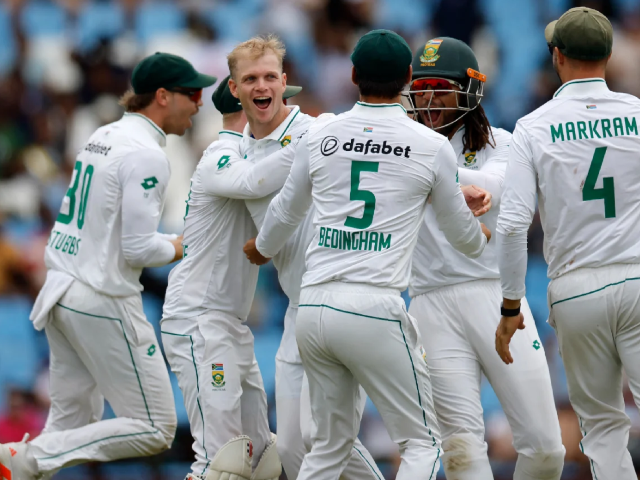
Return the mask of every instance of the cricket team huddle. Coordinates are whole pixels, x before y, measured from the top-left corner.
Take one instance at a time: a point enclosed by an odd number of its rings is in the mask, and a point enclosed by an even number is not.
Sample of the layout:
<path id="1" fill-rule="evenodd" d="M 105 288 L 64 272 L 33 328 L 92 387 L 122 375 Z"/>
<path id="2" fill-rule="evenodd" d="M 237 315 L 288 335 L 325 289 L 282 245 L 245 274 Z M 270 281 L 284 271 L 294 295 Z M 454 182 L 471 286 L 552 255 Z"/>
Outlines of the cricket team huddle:
<path id="1" fill-rule="evenodd" d="M 204 152 L 192 176 L 181 236 L 157 232 L 171 172 L 164 148 L 168 134 L 184 135 L 203 102 L 202 91 L 218 79 L 197 72 L 185 58 L 160 52 L 143 59 L 133 70 L 130 89 L 122 96 L 123 118 L 96 130 L 76 157 L 72 178 L 45 250 L 47 277 L 30 316 L 35 328 L 46 332 L 50 348 L 50 413 L 41 436 L 0 446 L 0 480 L 37 480 L 79 463 L 153 455 L 171 447 L 177 423 L 171 385 L 157 336 L 142 312 L 141 269 L 179 261 L 170 273 L 161 323 L 162 349 L 182 391 L 193 438 L 194 461 L 184 480 L 278 480 L 283 472 L 289 480 L 380 480 L 384 477 L 358 435 L 366 397 L 370 397 L 400 453 L 399 480 L 434 480 L 442 467 L 447 480 L 492 480 L 480 399 L 481 375 L 489 380 L 510 423 L 517 457 L 514 480 L 560 480 L 565 456 L 546 357 L 526 298 L 527 232 L 538 207 L 544 232 L 544 255 L 548 264 L 550 324 L 555 328 L 571 399 L 594 480 L 636 480 L 628 445 L 630 422 L 624 410 L 622 384 L 625 373 L 637 405 L 640 401 L 640 174 L 640 99 L 608 89 L 604 74 L 614 44 L 611 22 L 597 10 L 578 6 L 548 25 L 543 33 L 562 85 L 548 102 L 519 120 L 513 133 L 491 126 L 482 106 L 486 78 L 470 46 L 452 37 L 436 37 L 414 52 L 399 34 L 375 29 L 361 37 L 352 52 L 352 81 L 361 98 L 348 112 L 313 117 L 286 103 L 302 89 L 287 85 L 282 66 L 286 48 L 275 35 L 256 37 L 236 45 L 228 56 L 229 76 L 220 81 L 211 99 L 223 118 L 223 130 Z M 259 266 L 272 260 L 289 303 L 276 362 L 277 435 L 269 430 L 266 395 L 247 320 L 256 288 Z M 117 418 L 101 420 L 106 398 Z M 408 311 L 400 294 L 408 288 L 411 301 Z M 393 376 L 379 374 L 386 365 L 393 365 Z"/>

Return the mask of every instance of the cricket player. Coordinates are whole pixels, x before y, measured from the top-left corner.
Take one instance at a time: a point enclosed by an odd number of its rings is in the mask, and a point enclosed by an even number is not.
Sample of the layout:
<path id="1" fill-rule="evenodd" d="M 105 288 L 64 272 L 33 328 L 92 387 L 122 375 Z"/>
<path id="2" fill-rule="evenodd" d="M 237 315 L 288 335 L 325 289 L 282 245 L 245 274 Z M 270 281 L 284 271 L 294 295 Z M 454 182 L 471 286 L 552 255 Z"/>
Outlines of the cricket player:
<path id="1" fill-rule="evenodd" d="M 440 440 L 432 402 L 429 375 L 415 320 L 407 314 L 400 292 L 408 285 L 411 257 L 429 195 L 440 226 L 455 246 L 474 258 L 481 254 L 491 233 L 483 229 L 466 205 L 457 180 L 457 170 L 453 149 L 445 137 L 409 119 L 400 102 L 400 92 L 411 79 L 411 50 L 402 38 L 389 30 L 375 30 L 362 37 L 354 49 L 352 80 L 359 87 L 361 100 L 349 112 L 316 124 L 299 141 L 289 178 L 270 206 L 259 236 L 244 247 L 249 259 L 262 264 L 279 251 L 313 202 L 315 209 L 313 240 L 306 254 L 307 270 L 304 275 L 295 335 L 308 379 L 313 417 L 317 425 L 312 450 L 305 457 L 298 480 L 338 478 L 347 461 L 361 422 L 356 408 L 361 384 L 382 416 L 391 437 L 399 446 L 402 459 L 397 478 L 401 480 L 434 479 L 439 468 Z"/>
<path id="2" fill-rule="evenodd" d="M 277 452 L 276 437 L 268 431 L 267 400 L 259 367 L 255 358 L 253 335 L 245 322 L 249 314 L 256 287 L 258 268 L 248 263 L 238 247 L 258 232 L 243 200 L 263 197 L 281 188 L 289 172 L 292 158 L 286 163 L 276 156 L 254 164 L 240 157 L 240 143 L 247 120 L 238 99 L 231 95 L 227 76 L 215 90 L 212 99 L 215 106 L 223 115 L 223 128 L 218 139 L 206 149 L 192 178 L 186 213 L 183 245 L 185 258 L 170 273 L 162 323 L 162 336 L 166 355 L 182 390 L 194 440 L 195 461 L 188 479 L 217 479 L 224 475 L 237 475 L 239 479 L 271 480 L 280 477 L 281 467 Z M 293 87 L 286 97 L 298 92 L 299 88 Z"/>
<path id="3" fill-rule="evenodd" d="M 640 177 L 638 168 L 640 101 L 635 97 L 610 91 L 604 79 L 606 64 L 611 55 L 613 31 L 607 18 L 596 10 L 580 7 L 569 10 L 557 21 L 547 25 L 545 36 L 553 56 L 553 65 L 563 84 L 549 102 L 518 121 L 513 137 L 498 224 L 498 256 L 503 296 L 502 318 L 496 333 L 496 348 L 504 363 L 516 365 L 530 360 L 520 355 L 519 343 L 530 327 L 523 316 L 521 302 L 525 292 L 525 276 L 527 261 L 527 232 L 534 214 L 537 197 L 544 234 L 544 253 L 551 281 L 548 290 L 550 310 L 549 323 L 555 328 L 566 372 L 570 400 L 578 417 L 583 436 L 582 449 L 589 458 L 593 478 L 600 480 L 629 480 L 637 478 L 627 446 L 630 426 L 622 394 L 622 368 L 626 373 L 637 406 L 640 401 L 640 269 L 640 192 L 637 187 Z M 510 351 L 510 341 L 518 347 Z"/>
<path id="4" fill-rule="evenodd" d="M 537 333 L 534 320 L 524 297 L 522 309 L 527 329 L 511 345 L 520 362 L 510 367 L 503 364 L 494 352 L 495 333 L 500 317 L 501 293 L 495 243 L 490 243 L 479 258 L 471 259 L 455 250 L 437 226 L 435 210 L 429 205 L 422 224 L 412 262 L 412 273 L 409 288 L 411 299 L 409 312 L 418 322 L 431 375 L 434 403 L 442 437 L 444 470 L 449 480 L 493 480 L 488 457 L 480 395 L 481 375 L 486 376 L 497 394 L 512 429 L 518 457 L 514 480 L 559 479 L 563 468 L 564 454 L 546 357 Z M 441 37 L 430 40 L 414 56 L 410 99 L 415 106 L 418 121 L 448 137 L 456 156 L 460 182 L 466 185 L 477 185 L 491 192 L 494 207 L 481 218 L 490 230 L 495 230 L 512 134 L 504 130 L 491 127 L 481 105 L 485 76 L 479 72 L 478 60 L 467 44 L 454 38 Z"/>
<path id="5" fill-rule="evenodd" d="M 242 158 L 255 163 L 265 162 L 268 157 L 278 157 L 289 170 L 296 152 L 285 147 L 307 130 L 316 119 L 301 112 L 298 106 L 288 107 L 283 105 L 282 98 L 287 75 L 282 72 L 282 62 L 285 52 L 284 46 L 276 36 L 253 38 L 237 46 L 228 56 L 229 67 L 232 74 L 229 83 L 232 94 L 240 100 L 248 120 L 241 143 Z M 305 270 L 305 253 L 313 236 L 313 212 L 307 217 L 274 260 L 282 289 L 290 300 L 285 316 L 283 337 L 276 358 L 276 409 L 277 415 L 278 449 L 284 469 L 289 478 L 297 478 L 304 456 L 308 450 L 301 433 L 313 419 L 300 412 L 309 412 L 308 408 L 301 410 L 301 395 L 304 373 L 295 337 L 295 323 L 303 274 Z M 382 477 L 372 457 L 362 444 L 357 440 L 351 453 L 351 458 L 343 475 L 344 480 L 376 480 Z M 246 200 L 246 204 L 257 227 L 261 226 L 273 195 L 257 200 Z M 229 195 L 233 195 L 226 187 L 227 181 L 224 176 L 231 172 L 224 169 L 212 180 L 218 183 L 217 188 Z M 358 408 L 361 416 L 367 398 L 362 394 Z M 241 164 L 234 166 L 240 171 Z"/>
<path id="6" fill-rule="evenodd" d="M 43 476 L 49 477 L 63 467 L 90 461 L 107 461 L 130 457 L 152 455 L 169 448 L 175 435 L 176 416 L 169 376 L 153 330 L 143 314 L 139 278 L 143 267 L 164 265 L 182 258 L 181 239 L 157 233 L 170 174 L 169 162 L 162 148 L 168 134 L 184 135 L 201 104 L 202 89 L 213 84 L 216 79 L 199 73 L 183 58 L 163 53 L 157 53 L 142 60 L 132 72 L 132 89 L 120 100 L 127 112 L 121 120 L 97 129 L 77 156 L 71 182 L 50 236 L 45 255 L 48 273 L 31 315 L 35 328 L 46 332 L 51 352 L 50 369 L 51 408 L 44 432 L 31 442 L 0 446 L 0 477 L 16 480 L 32 480 Z M 104 399 L 108 400 L 118 418 L 102 421 Z"/>

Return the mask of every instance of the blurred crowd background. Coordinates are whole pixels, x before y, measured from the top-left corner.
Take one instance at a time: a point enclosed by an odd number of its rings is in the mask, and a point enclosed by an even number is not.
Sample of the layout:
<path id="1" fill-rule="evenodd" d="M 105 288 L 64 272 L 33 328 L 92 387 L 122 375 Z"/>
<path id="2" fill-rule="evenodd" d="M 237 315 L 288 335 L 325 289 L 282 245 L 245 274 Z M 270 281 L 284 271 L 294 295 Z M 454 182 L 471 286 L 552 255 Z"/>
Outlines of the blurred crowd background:
<path id="1" fill-rule="evenodd" d="M 45 334 L 34 331 L 27 317 L 44 278 L 43 249 L 67 188 L 75 156 L 95 128 L 120 118 L 122 112 L 116 101 L 127 87 L 131 69 L 141 57 L 159 50 L 184 56 L 201 71 L 223 78 L 227 73 L 226 56 L 234 44 L 259 33 L 278 33 L 287 45 L 285 68 L 290 84 L 303 85 L 304 91 L 292 100 L 307 113 L 344 112 L 357 100 L 357 89 L 350 83 L 350 53 L 360 35 L 373 28 L 389 28 L 401 33 L 416 51 L 432 36 L 448 35 L 469 42 L 479 58 L 480 70 L 488 76 L 484 106 L 493 125 L 512 130 L 518 118 L 550 99 L 560 83 L 553 70 L 543 34 L 545 24 L 573 6 L 586 5 L 602 11 L 614 22 L 614 52 L 606 78 L 611 89 L 640 95 L 640 0 L 183 0 L 3 0 L 0 4 L 0 443 L 20 440 L 25 430 L 35 437 L 43 427 L 48 407 L 48 349 Z M 568 401 L 565 378 L 553 330 L 546 324 L 546 265 L 542 257 L 542 232 L 537 218 L 530 232 L 527 294 L 548 358 L 567 453 L 564 479 L 590 479 L 588 460 L 579 452 L 580 430 Z M 166 148 L 173 169 L 161 230 L 180 233 L 190 177 L 203 150 L 216 138 L 222 119 L 209 101 L 213 88 L 204 92 L 205 103 L 190 132 L 182 138 L 170 137 Z M 161 456 L 141 460 L 79 466 L 59 473 L 59 479 L 183 479 L 191 462 L 191 440 L 181 394 L 172 375 L 180 427 L 172 449 Z M 256 350 L 270 402 L 272 428 L 276 430 L 274 400 L 274 357 L 280 340 L 287 301 L 279 287 L 272 264 L 263 267 L 249 323 L 255 335 Z M 508 423 L 489 384 L 483 383 L 483 401 L 490 455 L 497 479 L 511 479 L 515 460 Z M 387 479 L 394 479 L 399 457 L 372 404 L 367 406 L 360 437 L 379 463 Z M 169 267 L 146 270 L 143 275 L 145 312 L 158 332 Z M 626 397 L 632 424 L 630 448 L 640 467 L 640 417 L 627 388 Z M 394 377 L 393 367 L 380 375 Z"/>

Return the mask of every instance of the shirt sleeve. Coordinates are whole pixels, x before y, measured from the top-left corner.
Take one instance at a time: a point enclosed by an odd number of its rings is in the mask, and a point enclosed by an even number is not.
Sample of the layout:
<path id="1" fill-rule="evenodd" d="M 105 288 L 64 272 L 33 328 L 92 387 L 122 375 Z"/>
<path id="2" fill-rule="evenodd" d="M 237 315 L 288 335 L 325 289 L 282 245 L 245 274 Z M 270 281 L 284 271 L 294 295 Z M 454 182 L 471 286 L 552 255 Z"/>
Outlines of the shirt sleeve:
<path id="1" fill-rule="evenodd" d="M 455 154 L 451 145 L 448 141 L 443 143 L 434 160 L 435 170 L 435 182 L 431 191 L 431 200 L 438 225 L 451 245 L 470 258 L 476 258 L 482 253 L 486 245 L 486 238 L 481 229 L 479 222 L 473 215 L 467 206 L 463 194 L 457 181 L 457 166 Z"/>
<path id="2" fill-rule="evenodd" d="M 175 255 L 175 248 L 166 236 L 157 232 L 164 204 L 165 191 L 170 177 L 170 169 L 168 160 L 162 152 L 151 150 L 134 152 L 122 159 L 118 173 L 122 188 L 122 227 L 121 246 L 126 261 L 133 267 L 139 268 L 146 267 L 161 266 L 171 262 Z"/>
<path id="3" fill-rule="evenodd" d="M 527 233 L 535 213 L 536 201 L 537 177 L 533 161 L 533 155 L 530 140 L 522 126 L 518 125 L 514 132 L 505 179 L 505 185 L 502 197 L 502 203 L 497 225 L 497 242 L 498 260 L 503 294 L 504 298 L 516 300 L 522 298 L 525 294 L 525 279 L 527 264 Z"/>
<path id="4" fill-rule="evenodd" d="M 508 162 L 511 135 L 503 132 L 499 135 L 494 136 L 496 146 L 494 147 L 487 145 L 486 149 L 489 156 L 483 166 L 478 170 L 474 170 L 463 168 L 459 168 L 459 180 L 462 185 L 475 185 L 490 192 L 492 196 L 493 208 L 498 208 L 500 204 L 506 170 Z"/>
<path id="5" fill-rule="evenodd" d="M 273 199 L 270 204 L 265 218 L 256 241 L 256 247 L 263 256 L 271 258 L 279 252 L 304 218 L 312 202 L 312 185 L 309 174 L 309 161 L 308 138 L 305 134 L 295 147 L 296 155 L 289 175 L 281 191 Z"/>
<path id="6" fill-rule="evenodd" d="M 239 143 L 226 141 L 218 144 L 217 148 L 207 150 L 201 161 L 200 174 L 202 186 L 207 193 L 218 196 L 236 199 L 252 199 L 264 197 L 281 188 L 286 180 L 291 168 L 295 152 L 294 148 L 287 146 L 256 163 L 243 159 L 240 152 Z"/>

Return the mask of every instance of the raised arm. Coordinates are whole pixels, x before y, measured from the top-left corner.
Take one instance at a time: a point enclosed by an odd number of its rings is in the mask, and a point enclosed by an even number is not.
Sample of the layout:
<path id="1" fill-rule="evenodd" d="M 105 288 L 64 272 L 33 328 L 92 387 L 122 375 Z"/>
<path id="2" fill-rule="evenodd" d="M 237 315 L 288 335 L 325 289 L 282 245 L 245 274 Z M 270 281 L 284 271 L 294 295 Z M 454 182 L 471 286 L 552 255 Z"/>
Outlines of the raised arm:
<path id="1" fill-rule="evenodd" d="M 274 197 L 270 204 L 263 224 L 256 241 L 256 249 L 264 258 L 271 258 L 277 254 L 304 218 L 312 202 L 312 186 L 309 174 L 309 157 L 307 135 L 303 135 L 295 147 L 296 155 L 289 175 L 284 186 L 278 195 Z"/>
<path id="2" fill-rule="evenodd" d="M 486 238 L 479 223 L 468 208 L 457 180 L 457 166 L 454 151 L 449 142 L 444 142 L 437 154 L 434 161 L 435 169 L 435 182 L 431 191 L 431 200 L 438 225 L 451 245 L 458 250 L 471 258 L 476 258 L 482 253 L 487 242 Z"/>
<path id="3" fill-rule="evenodd" d="M 126 261 L 133 267 L 141 268 L 145 267 L 162 266 L 181 257 L 179 248 L 167 236 L 157 232 L 164 204 L 165 191 L 170 177 L 170 170 L 169 163 L 163 153 L 155 150 L 136 151 L 121 161 L 118 174 L 122 189 L 122 223 L 121 246 Z"/>
<path id="4" fill-rule="evenodd" d="M 240 153 L 240 145 L 231 141 L 223 141 L 211 146 L 203 155 L 199 167 L 202 185 L 207 193 L 218 196 L 236 199 L 251 199 L 260 198 L 270 194 L 282 187 L 289 173 L 295 153 L 292 148 L 285 147 L 262 160 L 256 163 L 243 159 Z"/>

